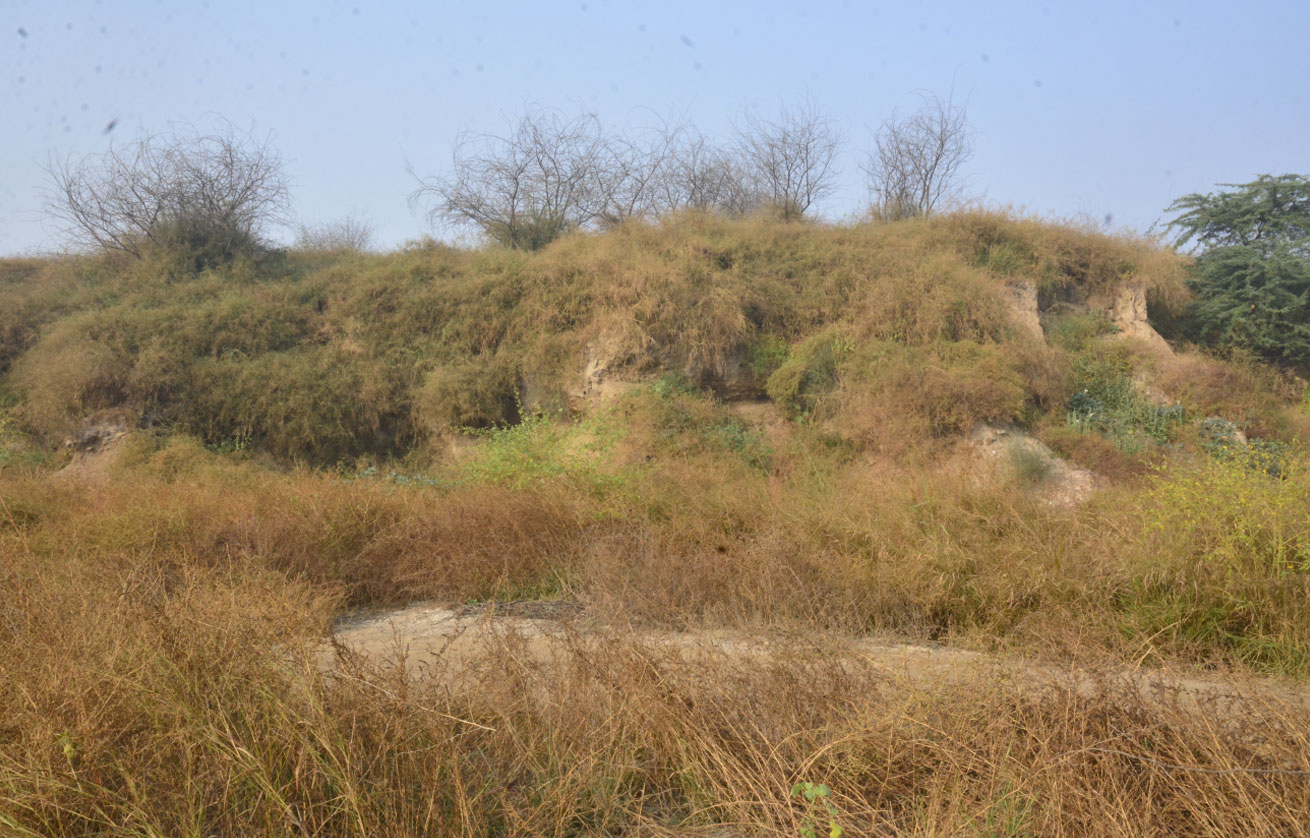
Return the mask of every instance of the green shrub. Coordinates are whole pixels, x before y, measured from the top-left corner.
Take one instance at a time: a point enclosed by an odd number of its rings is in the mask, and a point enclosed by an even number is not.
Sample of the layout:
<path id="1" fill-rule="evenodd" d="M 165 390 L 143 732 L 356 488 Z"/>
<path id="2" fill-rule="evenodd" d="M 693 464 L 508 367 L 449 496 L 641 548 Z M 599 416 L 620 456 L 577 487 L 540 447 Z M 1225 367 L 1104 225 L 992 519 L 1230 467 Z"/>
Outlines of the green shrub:
<path id="1" fill-rule="evenodd" d="M 517 424 L 521 418 L 516 370 L 504 359 L 479 359 L 439 366 L 427 374 L 421 389 L 416 396 L 416 405 L 425 427 L 433 433 L 460 428 L 484 429 Z"/>
<path id="2" fill-rule="evenodd" d="M 520 489 L 532 487 L 548 481 L 558 481 L 608 501 L 622 499 L 639 467 L 614 462 L 612 455 L 616 446 L 628 430 L 603 415 L 566 423 L 542 414 L 534 414 L 513 425 L 475 430 L 479 443 L 476 453 L 454 471 L 459 483 L 485 483 Z"/>
<path id="3" fill-rule="evenodd" d="M 77 425 L 81 418 L 96 410 L 117 406 L 123 402 L 131 371 L 130 361 L 105 344 L 87 337 L 86 331 L 95 317 L 86 315 L 61 321 L 29 352 L 23 355 L 16 364 L 11 377 L 15 390 L 22 395 L 20 414 L 25 424 L 46 442 L 58 442 Z"/>
<path id="4" fill-rule="evenodd" d="M 1290 672 L 1301 671 L 1310 659 L 1310 624 L 1305 619 L 1310 576 L 1310 508 L 1304 503 L 1310 489 L 1301 466 L 1286 465 L 1283 479 L 1274 478 L 1236 459 L 1208 459 L 1160 473 L 1138 501 L 1143 515 L 1143 539 L 1138 543 L 1131 584 L 1124 594 L 1124 620 L 1133 634 L 1186 650 L 1218 649 L 1255 665 Z"/>
<path id="5" fill-rule="evenodd" d="M 1054 270 L 1070 283 L 1109 284 L 1126 266 L 1153 287 L 1167 287 L 1179 258 L 1147 246 L 992 213 L 966 213 L 913 223 L 843 226 L 778 224 L 764 219 L 729 220 L 689 212 L 654 224 L 627 223 L 598 236 L 567 236 L 538 252 L 418 246 L 393 254 L 306 253 L 238 260 L 200 272 L 161 253 L 141 259 L 76 259 L 0 271 L 0 367 L 11 358 L 19 415 L 47 441 L 55 441 L 91 409 L 120 407 L 159 427 L 189 428 L 214 444 L 244 444 L 331 464 L 345 451 L 393 451 L 400 441 L 459 428 L 507 426 L 522 418 L 520 408 L 563 411 L 591 346 L 604 343 L 637 374 L 674 355 L 680 367 L 712 369 L 746 350 L 752 372 L 787 414 L 832 423 L 823 432 L 847 444 L 897 435 L 928 443 L 989 417 L 1034 422 L 1068 396 L 1061 356 L 1016 341 L 996 272 Z M 229 405 L 200 390 L 203 385 L 237 398 L 233 383 L 266 373 L 274 374 L 283 396 L 304 399 L 287 410 L 302 429 L 276 443 L 268 405 Z M 316 390 L 345 394 L 353 385 L 329 382 L 317 389 L 292 368 L 309 358 L 339 358 L 346 382 L 368 375 L 380 407 L 341 406 Z M 240 397 L 259 398 L 254 384 L 240 388 Z M 989 249 L 996 256 L 985 267 L 978 261 Z M 347 443 L 350 434 L 379 434 Z"/>
<path id="6" fill-rule="evenodd" d="M 1069 425 L 1084 433 L 1097 433 L 1111 440 L 1122 450 L 1135 454 L 1176 441 L 1179 431 L 1186 419 L 1186 413 L 1181 405 L 1160 405 L 1153 402 L 1139 391 L 1134 381 L 1132 359 L 1126 346 L 1120 345 L 1092 345 L 1075 355 L 1072 366 L 1076 391 L 1068 398 L 1067 419 Z"/>
<path id="7" fill-rule="evenodd" d="M 392 372 L 378 362 L 340 353 L 328 347 L 312 347 L 285 352 L 265 353 L 252 358 L 223 358 L 198 361 L 191 370 L 187 395 L 177 406 L 177 424 L 210 444 L 231 447 L 256 446 L 282 458 L 326 465 L 364 454 L 394 455 L 406 451 L 415 440 L 410 407 L 401 382 L 394 380 Z"/>
<path id="8" fill-rule="evenodd" d="M 1016 440 L 1009 445 L 1006 454 L 1007 463 L 1011 472 L 1020 485 L 1033 486 L 1041 483 L 1050 478 L 1054 471 L 1053 463 L 1048 456 L 1031 444 Z"/>
<path id="9" fill-rule="evenodd" d="M 752 468 L 767 472 L 772 467 L 773 455 L 762 434 L 677 374 L 665 374 L 647 387 L 640 388 L 627 396 L 616 408 L 633 433 L 646 436 L 639 444 L 652 456 L 677 457 L 704 455 L 736 458 Z"/>
<path id="10" fill-rule="evenodd" d="M 1102 311 L 1096 311 L 1089 314 L 1071 314 L 1057 318 L 1046 330 L 1046 336 L 1049 342 L 1070 352 L 1080 352 L 1097 338 L 1117 332 L 1117 328 Z"/>
<path id="11" fill-rule="evenodd" d="M 968 433 L 977 422 L 1008 422 L 1018 420 L 1026 411 L 1028 388 L 1011 355 L 997 343 L 980 344 L 971 341 L 941 342 L 924 348 L 883 341 L 856 349 L 841 370 L 840 387 L 823 411 L 831 430 L 875 449 L 889 451 L 914 447 L 934 439 Z"/>
<path id="12" fill-rule="evenodd" d="M 1292 446 L 1285 442 L 1255 438 L 1247 440 L 1240 434 L 1235 424 L 1228 420 L 1211 416 L 1200 423 L 1198 430 L 1203 450 L 1218 460 L 1237 463 L 1275 477 L 1282 477 L 1287 469 L 1289 458 L 1293 451 Z"/>
<path id="13" fill-rule="evenodd" d="M 769 377 L 766 384 L 766 390 L 771 399 L 793 417 L 806 416 L 815 409 L 819 399 L 836 388 L 839 366 L 852 351 L 853 346 L 847 337 L 839 332 L 830 330 L 807 340 L 793 348 L 789 356 Z"/>
<path id="14" fill-rule="evenodd" d="M 780 368 L 788 359 L 790 355 L 790 345 L 780 337 L 766 334 L 759 335 L 750 343 L 748 350 L 752 371 L 757 380 L 767 382 L 770 376 Z"/>

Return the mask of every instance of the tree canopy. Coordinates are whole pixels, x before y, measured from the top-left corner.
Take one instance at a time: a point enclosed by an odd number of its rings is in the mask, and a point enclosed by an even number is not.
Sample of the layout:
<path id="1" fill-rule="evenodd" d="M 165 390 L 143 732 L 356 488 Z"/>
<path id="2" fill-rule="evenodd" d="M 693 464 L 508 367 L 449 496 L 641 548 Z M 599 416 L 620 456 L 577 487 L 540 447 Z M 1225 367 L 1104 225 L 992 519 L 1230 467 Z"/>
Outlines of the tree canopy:
<path id="1" fill-rule="evenodd" d="M 1177 232 L 1176 244 L 1181 247 L 1193 243 L 1200 246 L 1190 283 L 1197 296 L 1187 317 L 1192 337 L 1202 342 L 1226 348 L 1246 348 L 1267 359 L 1299 367 L 1310 365 L 1310 177 L 1287 174 L 1278 176 L 1264 175 L 1247 184 L 1219 184 L 1229 191 L 1184 196 L 1173 203 L 1168 211 L 1178 213 L 1167 227 Z"/>

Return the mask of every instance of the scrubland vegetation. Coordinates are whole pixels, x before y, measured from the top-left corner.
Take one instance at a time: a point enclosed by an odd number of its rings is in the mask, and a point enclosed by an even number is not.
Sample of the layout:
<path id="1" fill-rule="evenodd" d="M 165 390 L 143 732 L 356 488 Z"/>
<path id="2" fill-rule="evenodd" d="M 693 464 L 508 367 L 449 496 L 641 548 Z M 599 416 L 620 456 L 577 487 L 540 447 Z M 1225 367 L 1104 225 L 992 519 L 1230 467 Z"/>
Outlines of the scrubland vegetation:
<path id="1" fill-rule="evenodd" d="M 1310 725 L 1300 698 L 1310 666 L 1310 517 L 1305 384 L 1292 369 L 1184 344 L 1188 260 L 1151 242 L 989 212 L 842 226 L 686 214 L 565 237 L 540 250 L 456 249 L 425 241 L 386 255 L 345 247 L 258 252 L 208 268 L 167 246 L 135 258 L 107 255 L 0 262 L 0 460 L 0 829 L 19 835 L 798 834 L 840 826 L 846 834 L 1301 834 L 1310 820 Z M 551 666 L 532 660 L 513 631 L 490 632 L 479 654 L 446 660 L 427 674 L 324 646 L 341 615 L 430 599 L 451 603 L 567 599 L 584 610 Z M 855 637 L 973 649 L 994 656 L 995 672 L 929 690 L 911 688 L 848 649 Z M 1015 428 L 1099 477 L 1084 503 L 1052 503 L 1050 464 L 1019 449 L 995 464 L 980 462 L 968 439 L 980 422 Z M 1173 355 L 1124 339 L 1104 313 L 1076 302 L 1129 284 L 1145 288 L 1153 322 L 1176 343 Z M 746 630 L 774 650 L 765 664 L 718 649 L 682 655 L 643 632 Z M 1213 680 L 1237 698 L 1147 696 L 1124 685 L 1121 673 L 1155 668 Z M 1044 338 L 1021 327 L 1006 288 L 1024 280 L 1037 290 Z M 130 430 L 102 453 L 73 454 L 63 442 L 96 424 Z M 579 391 L 599 352 L 625 391 L 601 403 Z M 1015 674 L 1037 664 L 1081 674 L 1039 683 Z M 729 393 L 760 398 L 753 411 L 723 400 Z"/>

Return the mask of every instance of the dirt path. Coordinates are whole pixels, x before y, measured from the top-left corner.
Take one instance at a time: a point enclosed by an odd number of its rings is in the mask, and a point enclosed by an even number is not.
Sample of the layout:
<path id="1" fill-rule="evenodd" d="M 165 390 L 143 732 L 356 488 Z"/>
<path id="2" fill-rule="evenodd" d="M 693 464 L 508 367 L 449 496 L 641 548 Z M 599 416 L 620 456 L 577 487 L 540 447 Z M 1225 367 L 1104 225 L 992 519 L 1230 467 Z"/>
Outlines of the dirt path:
<path id="1" fill-rule="evenodd" d="M 344 620 L 334 631 L 334 641 L 373 662 L 390 666 L 401 664 L 415 676 L 437 669 L 438 660 L 448 663 L 477 657 L 492 639 L 514 635 L 516 652 L 546 667 L 577 646 L 578 639 L 603 641 L 618 635 L 680 659 L 719 654 L 764 663 L 794 652 L 785 638 L 755 636 L 733 631 L 668 631 L 636 630 L 590 625 L 574 603 L 521 602 L 498 605 L 454 607 L 422 603 L 394 611 Z M 833 640 L 823 653 L 864 664 L 884 676 L 888 685 L 912 689 L 930 689 L 994 679 L 1033 686 L 1068 685 L 1089 693 L 1105 688 L 1108 679 L 1103 669 L 1096 674 L 1017 658 L 943 647 L 851 638 Z M 1310 687 L 1274 679 L 1242 678 L 1242 682 L 1185 671 L 1124 668 L 1110 674 L 1110 681 L 1135 691 L 1147 702 L 1226 716 L 1247 712 L 1257 706 L 1295 713 L 1310 712 Z"/>

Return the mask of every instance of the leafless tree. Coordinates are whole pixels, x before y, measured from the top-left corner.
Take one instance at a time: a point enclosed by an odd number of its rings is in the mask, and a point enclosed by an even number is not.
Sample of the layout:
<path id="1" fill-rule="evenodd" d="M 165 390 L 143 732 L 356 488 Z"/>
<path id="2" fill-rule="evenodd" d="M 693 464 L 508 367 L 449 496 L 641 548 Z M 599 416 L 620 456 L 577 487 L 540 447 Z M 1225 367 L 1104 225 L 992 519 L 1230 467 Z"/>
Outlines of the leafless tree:
<path id="1" fill-rule="evenodd" d="M 892 220 L 927 215 L 960 197 L 963 187 L 959 180 L 960 169 L 972 157 L 972 139 L 965 107 L 955 105 L 952 100 L 928 95 L 919 110 L 904 119 L 898 119 L 895 114 L 882 125 L 875 138 L 876 145 L 864 166 L 875 211 L 882 218 Z"/>
<path id="2" fill-rule="evenodd" d="M 722 213 L 734 217 L 744 215 L 766 201 L 760 194 L 752 174 L 732 149 L 715 144 L 687 120 L 676 122 L 666 121 L 657 129 L 641 133 L 635 138 L 620 134 L 608 142 L 611 151 L 604 180 L 609 189 L 610 201 L 606 220 L 612 223 L 633 217 L 650 218 L 685 209 Z"/>
<path id="3" fill-rule="evenodd" d="M 125 146 L 112 146 L 103 154 L 51 163 L 47 170 L 51 188 L 47 198 L 47 212 L 62 225 L 67 238 L 74 244 L 140 256 L 152 245 L 183 245 L 200 259 L 209 261 L 229 259 L 240 249 L 261 245 L 268 226 L 283 221 L 289 206 L 289 193 L 281 159 L 269 140 L 241 132 L 222 122 L 212 132 L 202 132 L 191 126 L 175 127 L 161 134 L 145 134 Z"/>
<path id="4" fill-rule="evenodd" d="M 750 171 L 732 149 L 714 144 L 693 126 L 687 126 L 681 133 L 658 184 L 661 207 L 666 210 L 692 209 L 707 212 L 715 212 L 734 217 L 742 216 L 764 203 Z"/>
<path id="5" fill-rule="evenodd" d="M 571 230 L 610 227 L 632 218 L 651 219 L 675 210 L 694 209 L 740 216 L 765 204 L 776 203 L 791 217 L 799 217 L 814 201 L 831 191 L 837 138 L 833 125 L 810 107 L 786 112 L 777 124 L 753 118 L 740 143 L 725 147 L 711 142 L 686 120 L 662 120 L 657 127 L 633 133 L 606 131 L 593 113 L 566 119 L 553 110 L 530 109 L 521 116 L 506 135 L 464 133 L 456 143 L 450 175 L 422 179 L 410 198 L 412 207 L 422 210 L 432 225 L 472 225 L 493 240 L 513 248 L 538 249 Z M 756 154 L 746 154 L 747 141 Z"/>
<path id="6" fill-rule="evenodd" d="M 598 118 L 588 113 L 567 120 L 554 111 L 533 109 L 524 113 L 505 136 L 466 132 L 458 138 L 453 155 L 453 170 L 448 176 L 424 178 L 410 197 L 411 207 L 422 208 L 430 223 L 472 224 L 494 241 L 513 248 L 539 249 L 560 236 L 597 219 L 610 204 L 611 180 L 609 165 L 612 150 L 607 146 Z"/>
<path id="7" fill-rule="evenodd" d="M 737 153 L 759 191 L 788 220 L 799 219 L 817 202 L 834 192 L 838 173 L 834 162 L 842 143 L 841 133 L 836 123 L 824 115 L 812 101 L 807 99 L 796 105 L 784 105 L 775 121 L 766 119 L 753 110 L 746 110 L 737 131 Z"/>
<path id="8" fill-rule="evenodd" d="M 611 135 L 606 142 L 606 153 L 599 162 L 601 168 L 597 180 L 605 195 L 605 207 L 599 219 L 605 226 L 611 226 L 630 218 L 653 218 L 676 207 L 676 197 L 671 185 L 684 137 L 694 129 L 685 121 L 673 122 L 665 120 L 660 126 L 631 135 L 623 134 Z"/>
<path id="9" fill-rule="evenodd" d="M 300 224 L 297 229 L 295 245 L 298 249 L 316 251 L 349 251 L 362 252 L 370 249 L 374 232 L 371 224 L 352 215 L 336 221 L 313 224 Z"/>

